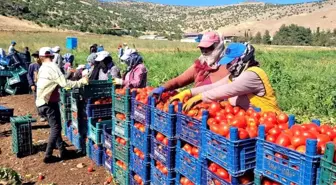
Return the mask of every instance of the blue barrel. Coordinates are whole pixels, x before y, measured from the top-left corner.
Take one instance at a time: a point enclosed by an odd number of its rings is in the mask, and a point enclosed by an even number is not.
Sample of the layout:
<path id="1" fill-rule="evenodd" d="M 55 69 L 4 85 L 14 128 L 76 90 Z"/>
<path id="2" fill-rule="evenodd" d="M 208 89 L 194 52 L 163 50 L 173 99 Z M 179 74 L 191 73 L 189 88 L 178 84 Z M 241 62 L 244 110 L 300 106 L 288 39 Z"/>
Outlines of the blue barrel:
<path id="1" fill-rule="evenodd" d="M 67 37 L 66 40 L 66 49 L 70 50 L 78 48 L 77 47 L 77 38 L 75 37 Z"/>

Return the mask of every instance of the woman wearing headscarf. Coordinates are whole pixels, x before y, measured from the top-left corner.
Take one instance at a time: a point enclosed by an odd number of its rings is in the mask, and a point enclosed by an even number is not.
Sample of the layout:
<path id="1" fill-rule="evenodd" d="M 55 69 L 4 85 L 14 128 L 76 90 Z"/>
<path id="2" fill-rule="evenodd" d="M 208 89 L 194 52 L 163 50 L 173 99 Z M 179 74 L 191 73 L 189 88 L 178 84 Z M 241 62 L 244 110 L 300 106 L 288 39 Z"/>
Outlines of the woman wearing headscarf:
<path id="1" fill-rule="evenodd" d="M 143 57 L 138 54 L 136 50 L 132 49 L 128 49 L 121 58 L 126 64 L 128 66 L 127 69 L 126 73 L 124 74 L 122 79 L 120 78 L 115 78 L 114 81 L 115 84 L 120 85 L 127 88 L 142 88 L 146 87 L 147 81 L 147 70 L 143 62 Z"/>
<path id="2" fill-rule="evenodd" d="M 198 46 L 201 52 L 201 56 L 196 60 L 192 66 L 187 69 L 184 73 L 179 76 L 175 78 L 170 80 L 163 85 L 153 90 L 151 94 L 157 94 L 159 95 L 163 93 L 161 92 L 173 90 L 184 87 L 193 83 L 195 87 L 211 84 L 225 77 L 228 73 L 226 67 L 217 63 L 223 57 L 225 48 L 223 38 L 221 38 L 217 32 L 206 32 L 203 36 L 199 45 Z M 173 98 L 175 100 L 177 99 L 183 101 L 184 97 L 190 95 L 189 91 L 182 91 L 184 92 Z"/>
<path id="3" fill-rule="evenodd" d="M 120 71 L 120 69 L 115 65 L 109 52 L 105 51 L 102 51 L 97 53 L 97 56 L 95 60 L 94 66 L 92 70 L 92 72 L 90 72 L 89 77 L 90 80 L 108 80 L 110 75 L 113 78 L 121 78 Z"/>
<path id="4" fill-rule="evenodd" d="M 201 101 L 207 102 L 216 101 L 229 100 L 230 104 L 234 106 L 238 106 L 246 110 L 251 107 L 253 108 L 257 107 L 264 111 L 280 112 L 280 108 L 278 106 L 276 97 L 267 75 L 259 66 L 259 62 L 256 62 L 254 52 L 256 51 L 252 45 L 239 43 L 231 43 L 226 50 L 225 55 L 219 63 L 226 66 L 231 75 L 213 84 L 195 88 L 189 90 L 193 97 L 183 106 L 184 110 L 188 110 Z"/>

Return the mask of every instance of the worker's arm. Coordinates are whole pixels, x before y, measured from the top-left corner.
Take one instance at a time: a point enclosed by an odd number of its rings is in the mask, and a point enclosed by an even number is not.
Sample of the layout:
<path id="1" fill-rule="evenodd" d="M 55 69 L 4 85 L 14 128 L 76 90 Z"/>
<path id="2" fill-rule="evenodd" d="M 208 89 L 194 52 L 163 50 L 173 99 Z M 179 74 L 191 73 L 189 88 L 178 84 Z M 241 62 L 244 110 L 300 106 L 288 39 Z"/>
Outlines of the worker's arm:
<path id="1" fill-rule="evenodd" d="M 194 74 L 196 73 L 194 65 L 193 65 L 190 67 L 183 73 L 177 77 L 166 82 L 163 86 L 164 87 L 166 91 L 173 90 L 186 86 L 194 82 Z"/>
<path id="2" fill-rule="evenodd" d="M 60 70 L 58 67 L 56 70 L 55 79 L 55 81 L 59 86 L 64 88 L 65 87 L 74 88 L 78 88 L 85 84 L 87 84 L 87 80 L 84 78 L 82 78 L 82 79 L 78 81 L 74 81 L 66 80 L 65 76 L 64 75 Z"/>
<path id="3" fill-rule="evenodd" d="M 214 83 L 207 85 L 196 87 L 191 89 L 191 93 L 193 97 L 194 96 L 206 91 L 217 88 L 218 87 L 222 85 L 224 85 L 228 83 L 228 79 L 229 75 L 220 80 Z"/>
<path id="4" fill-rule="evenodd" d="M 202 93 L 202 100 L 206 102 L 221 100 L 227 99 L 231 97 L 250 94 L 253 93 L 257 93 L 263 91 L 264 91 L 264 86 L 262 81 L 256 73 L 249 71 L 247 71 L 243 73 L 237 78 L 233 82 L 219 86 L 213 89 L 206 91 Z"/>

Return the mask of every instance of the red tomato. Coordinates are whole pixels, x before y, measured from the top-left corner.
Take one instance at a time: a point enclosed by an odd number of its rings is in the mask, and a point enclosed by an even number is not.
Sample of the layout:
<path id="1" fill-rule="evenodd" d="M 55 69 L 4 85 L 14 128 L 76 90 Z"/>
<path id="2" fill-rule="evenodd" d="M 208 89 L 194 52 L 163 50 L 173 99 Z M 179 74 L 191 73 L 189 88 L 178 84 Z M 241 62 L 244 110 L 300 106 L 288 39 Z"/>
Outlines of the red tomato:
<path id="1" fill-rule="evenodd" d="M 320 142 L 325 143 L 331 141 L 330 137 L 328 135 L 324 134 L 321 134 L 317 135 L 317 140 L 320 144 Z"/>
<path id="2" fill-rule="evenodd" d="M 215 117 L 217 112 L 219 112 L 221 110 L 221 106 L 220 103 L 214 102 L 213 101 L 208 109 L 210 116 Z"/>
<path id="3" fill-rule="evenodd" d="M 297 152 L 304 153 L 306 152 L 306 146 L 304 145 L 302 145 L 296 148 L 296 150 Z"/>
<path id="4" fill-rule="evenodd" d="M 280 113 L 277 117 L 277 122 L 280 124 L 284 124 L 288 122 L 288 118 L 287 114 L 283 113 Z"/>
<path id="5" fill-rule="evenodd" d="M 258 136 L 258 127 L 256 126 L 252 126 L 254 127 L 247 127 L 246 130 L 249 134 L 250 138 L 254 138 Z"/>
<path id="6" fill-rule="evenodd" d="M 294 148 L 297 148 L 298 146 L 305 145 L 306 141 L 306 138 L 302 136 L 293 136 L 291 140 L 291 143 Z"/>
<path id="7" fill-rule="evenodd" d="M 233 111 L 234 115 L 237 115 L 240 110 L 240 107 L 233 107 Z"/>
<path id="8" fill-rule="evenodd" d="M 264 179 L 262 185 L 272 185 L 272 182 L 269 180 L 265 179 L 265 181 Z"/>
<path id="9" fill-rule="evenodd" d="M 232 120 L 231 125 L 232 126 L 239 128 L 245 128 L 247 125 L 247 123 L 244 117 L 236 117 Z"/>
<path id="10" fill-rule="evenodd" d="M 322 134 L 326 134 L 328 130 L 331 130 L 331 127 L 328 125 L 323 125 L 321 126 L 320 127 L 320 131 Z"/>
<path id="11" fill-rule="evenodd" d="M 215 118 L 209 118 L 207 121 L 208 126 L 209 125 L 213 124 L 217 124 L 217 122 Z"/>
<path id="12" fill-rule="evenodd" d="M 167 146 L 169 141 L 168 140 L 167 138 L 164 138 L 162 142 L 163 144 Z"/>
<path id="13" fill-rule="evenodd" d="M 331 138 L 329 139 L 333 139 L 336 138 L 336 131 L 332 129 L 328 130 L 327 130 L 326 134 Z"/>
<path id="14" fill-rule="evenodd" d="M 224 137 L 228 135 L 230 131 L 230 125 L 226 124 L 220 124 L 222 125 L 218 125 L 218 134 L 224 136 Z"/>
<path id="15" fill-rule="evenodd" d="M 276 137 L 272 135 L 267 135 L 266 137 L 266 141 L 270 142 L 275 143 L 276 139 Z"/>
<path id="16" fill-rule="evenodd" d="M 318 149 L 318 153 L 320 154 L 324 154 L 325 153 L 326 145 L 328 143 L 324 142 L 319 142 L 317 145 Z"/>
<path id="17" fill-rule="evenodd" d="M 226 114 L 234 114 L 234 110 L 233 110 L 232 106 L 227 106 L 229 107 L 225 107 L 225 110 Z"/>
<path id="18" fill-rule="evenodd" d="M 256 113 L 255 112 L 253 108 L 249 108 L 246 112 L 246 113 L 248 116 L 252 116 L 254 114 L 252 113 Z"/>
<path id="19" fill-rule="evenodd" d="M 265 132 L 268 133 L 270 129 L 274 128 L 275 126 L 276 125 L 268 121 L 267 120 L 264 124 L 265 128 Z"/>
<path id="20" fill-rule="evenodd" d="M 240 116 L 245 116 L 246 112 L 242 109 L 235 115 Z"/>
<path id="21" fill-rule="evenodd" d="M 281 146 L 286 147 L 290 145 L 291 143 L 290 138 L 285 134 L 280 134 L 276 141 L 276 145 L 277 144 Z"/>
<path id="22" fill-rule="evenodd" d="M 193 147 L 192 150 L 192 155 L 196 157 L 198 157 L 199 153 L 199 149 L 197 147 Z"/>
<path id="23" fill-rule="evenodd" d="M 213 179 L 213 181 L 214 185 L 221 185 L 221 182 L 216 179 Z"/>
<path id="24" fill-rule="evenodd" d="M 275 125 L 276 123 L 277 125 L 277 120 L 275 116 L 267 116 L 265 121 L 268 122 L 269 122 Z"/>
<path id="25" fill-rule="evenodd" d="M 187 144 L 185 144 L 182 149 L 186 151 L 190 151 L 191 151 L 192 147 L 191 145 Z M 188 153 L 189 153 L 190 152 L 188 152 Z"/>
<path id="26" fill-rule="evenodd" d="M 229 174 L 228 173 L 225 169 L 221 168 L 217 169 L 216 173 L 221 179 L 225 179 L 229 178 Z"/>
<path id="27" fill-rule="evenodd" d="M 309 131 L 305 131 L 301 132 L 302 136 L 306 137 L 308 139 L 316 139 L 316 136 Z"/>
<path id="28" fill-rule="evenodd" d="M 259 120 L 261 118 L 260 113 L 256 112 L 254 112 L 254 114 L 253 112 L 251 116 Z"/>
<path id="29" fill-rule="evenodd" d="M 157 133 L 156 138 L 158 141 L 162 142 L 165 137 L 165 136 L 160 133 Z"/>
<path id="30" fill-rule="evenodd" d="M 288 129 L 288 123 L 284 124 L 280 124 L 279 123 L 278 128 L 282 130 Z"/>
<path id="31" fill-rule="evenodd" d="M 248 139 L 249 137 L 249 133 L 244 129 L 239 128 L 238 131 L 239 139 L 244 140 L 244 139 Z"/>
<path id="32" fill-rule="evenodd" d="M 217 165 L 215 163 L 211 163 L 208 168 L 211 172 L 215 173 L 217 170 Z"/>
<path id="33" fill-rule="evenodd" d="M 276 127 L 273 128 L 268 131 L 269 136 L 270 135 L 274 135 L 272 136 L 278 137 L 281 133 L 281 129 L 280 129 Z"/>

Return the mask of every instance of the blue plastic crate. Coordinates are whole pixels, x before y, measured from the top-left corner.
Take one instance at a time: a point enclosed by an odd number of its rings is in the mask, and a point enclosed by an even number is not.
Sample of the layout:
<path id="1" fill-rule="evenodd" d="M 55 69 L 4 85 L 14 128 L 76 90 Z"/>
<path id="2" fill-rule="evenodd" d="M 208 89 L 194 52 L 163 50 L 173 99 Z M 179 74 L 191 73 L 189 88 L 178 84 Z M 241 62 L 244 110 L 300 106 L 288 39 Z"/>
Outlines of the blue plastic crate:
<path id="1" fill-rule="evenodd" d="M 103 124 L 103 130 L 101 138 L 102 138 L 102 142 L 105 149 L 106 148 L 112 150 L 112 125 L 105 124 L 104 126 Z"/>
<path id="2" fill-rule="evenodd" d="M 200 185 L 202 181 L 202 163 L 203 161 L 201 156 L 199 152 L 199 158 L 197 158 L 188 153 L 184 150 L 182 148 L 182 144 L 181 140 L 179 140 L 177 145 L 176 158 L 176 171 L 184 176 L 195 184 L 196 184 Z M 202 148 L 199 148 L 200 152 Z"/>
<path id="3" fill-rule="evenodd" d="M 120 113 L 129 114 L 131 113 L 131 97 L 130 90 L 128 87 L 126 90 L 126 94 L 124 95 L 117 94 L 115 90 L 116 90 L 116 86 L 113 85 L 112 90 L 112 111 L 115 111 Z"/>
<path id="4" fill-rule="evenodd" d="M 92 152 L 91 154 L 92 151 L 91 149 L 91 145 L 90 141 L 91 143 L 90 139 L 86 138 L 85 142 L 86 144 L 86 156 L 88 156 L 91 160 L 92 156 Z"/>
<path id="5" fill-rule="evenodd" d="M 147 100 L 147 104 L 145 104 L 136 100 L 136 91 L 133 91 L 132 93 L 131 106 L 131 115 L 132 119 L 136 120 L 136 121 L 146 125 L 149 126 L 150 124 L 151 113 L 150 102 L 151 97 L 148 97 Z"/>
<path id="6" fill-rule="evenodd" d="M 155 135 L 152 136 L 151 149 L 151 156 L 156 160 L 158 160 L 168 168 L 174 168 L 175 166 L 176 139 L 168 139 L 168 146 L 167 146 L 160 142 L 156 140 Z"/>
<path id="7" fill-rule="evenodd" d="M 166 175 L 161 172 L 156 168 L 155 164 L 155 160 L 151 160 L 151 185 L 173 185 L 175 184 L 175 180 L 176 174 L 174 170 L 168 170 L 168 174 Z"/>
<path id="8" fill-rule="evenodd" d="M 138 148 L 145 153 L 149 153 L 150 151 L 150 142 L 151 138 L 149 126 L 148 128 L 147 125 L 144 133 L 137 129 L 134 125 L 134 120 L 132 120 L 131 123 L 130 130 L 131 128 L 130 140 L 131 144 Z"/>
<path id="9" fill-rule="evenodd" d="M 107 117 L 105 118 L 103 118 L 101 122 L 98 118 L 89 118 L 88 121 L 88 137 L 93 140 L 96 144 L 102 144 L 102 136 L 101 136 L 103 132 L 103 125 L 108 125 L 112 123 L 112 122 L 111 118 Z"/>
<path id="10" fill-rule="evenodd" d="M 77 129 L 72 128 L 72 142 L 76 149 L 79 150 L 83 150 L 85 145 L 84 137 L 82 137 Z"/>
<path id="11" fill-rule="evenodd" d="M 67 130 L 66 133 L 67 133 L 66 136 L 68 140 L 72 143 L 73 143 L 73 130 L 72 126 L 67 126 L 66 129 Z"/>
<path id="12" fill-rule="evenodd" d="M 180 182 L 181 178 L 184 177 L 185 177 L 185 176 L 177 171 L 176 172 L 175 185 L 182 185 Z M 204 180 L 202 178 L 204 177 L 202 176 L 200 177 L 202 181 L 200 182 L 202 183 L 195 183 L 193 182 L 189 179 L 187 179 L 195 185 L 204 185 L 202 184 Z"/>
<path id="13" fill-rule="evenodd" d="M 196 119 L 183 114 L 182 111 L 182 103 L 180 102 L 178 106 L 177 121 L 177 131 L 176 135 L 177 137 L 182 139 L 195 146 L 200 147 L 202 143 L 202 125 L 206 125 L 206 124 L 208 117 L 208 112 L 206 111 L 202 112 L 202 120 L 198 120 Z"/>
<path id="14" fill-rule="evenodd" d="M 123 169 L 116 164 L 116 163 L 118 159 L 116 158 L 112 159 L 114 160 L 114 173 L 113 171 L 114 178 L 118 183 L 120 185 L 129 185 L 129 167 L 127 162 L 126 164 L 124 161 L 120 160 L 121 161 L 125 163 L 126 166 L 126 170 Z"/>
<path id="15" fill-rule="evenodd" d="M 138 174 L 131 170 L 130 171 L 130 178 L 129 176 L 130 181 L 130 185 L 150 185 L 150 180 L 146 181 L 144 181 L 142 177 Z M 141 178 L 143 183 L 141 184 L 137 183 L 134 179 L 134 175 L 136 175 L 136 174 L 140 176 Z"/>
<path id="16" fill-rule="evenodd" d="M 169 105 L 169 108 L 168 113 L 160 110 L 155 107 L 155 99 L 154 96 L 151 100 L 151 128 L 156 130 L 169 137 L 175 137 L 176 131 L 176 116 L 173 105 Z"/>
<path id="17" fill-rule="evenodd" d="M 13 117 L 14 111 L 14 109 L 13 108 L 9 108 L 2 106 L 0 106 L 0 122 L 8 122 L 10 121 L 10 117 Z"/>
<path id="18" fill-rule="evenodd" d="M 257 160 L 256 171 L 262 175 L 278 182 L 285 185 L 290 185 L 291 183 L 309 185 L 317 184 L 319 176 L 321 155 L 317 155 L 317 141 L 308 139 L 306 143 L 306 153 L 304 154 L 281 146 L 267 141 L 265 139 L 265 127 L 263 126 L 259 126 L 257 146 Z M 280 154 L 286 157 L 280 158 L 274 154 Z"/>
<path id="19" fill-rule="evenodd" d="M 109 172 L 113 173 L 113 166 L 114 168 L 113 163 L 113 153 L 112 156 L 110 156 L 105 152 L 107 151 L 105 148 L 104 153 L 104 157 L 103 155 L 104 159 L 104 164 L 105 170 L 106 168 Z"/>
<path id="20" fill-rule="evenodd" d="M 130 126 L 130 122 L 128 118 L 125 120 L 121 120 L 117 119 L 114 115 L 112 118 L 112 133 L 120 137 L 127 139 L 129 138 Z"/>
<path id="21" fill-rule="evenodd" d="M 238 129 L 234 127 L 230 127 L 230 140 L 224 137 L 214 133 L 208 130 L 205 131 L 202 145 L 205 146 L 204 152 L 201 154 L 204 155 L 204 158 L 207 158 L 218 164 L 226 169 L 233 175 L 237 176 L 241 174 L 250 169 L 254 169 L 256 162 L 256 140 L 255 138 L 243 140 L 238 140 Z"/>
<path id="22" fill-rule="evenodd" d="M 103 156 L 104 150 L 101 144 L 100 146 L 99 144 L 95 146 L 95 144 L 90 138 L 89 143 L 90 146 L 89 146 L 91 150 L 90 153 L 91 157 L 90 158 L 94 161 L 97 166 L 102 166 L 103 164 Z"/>
<path id="23" fill-rule="evenodd" d="M 87 117 L 95 118 L 110 117 L 112 116 L 112 103 L 102 104 L 91 104 L 93 103 L 95 99 L 90 98 L 86 106 L 86 111 Z"/>
<path id="24" fill-rule="evenodd" d="M 144 159 L 142 159 L 135 154 L 134 149 L 136 147 L 132 146 L 130 148 L 130 169 L 132 170 L 139 175 L 140 175 L 143 181 L 147 181 L 150 180 L 150 157 L 148 153 L 147 156 L 144 152 Z"/>
<path id="25" fill-rule="evenodd" d="M 208 167 L 205 163 L 202 169 L 204 171 L 202 172 L 204 177 L 202 180 L 202 185 L 212 185 L 220 183 L 218 184 L 222 185 L 242 185 L 239 179 L 242 176 L 231 176 L 230 180 L 232 181 L 230 182 L 226 181 L 217 176 L 217 175 L 209 170 L 208 171 Z M 250 176 L 252 176 L 251 181 L 250 183 L 244 184 L 245 185 L 252 185 L 254 184 L 253 171 L 251 170 L 245 173 L 250 173 Z M 215 182 L 216 181 L 218 182 Z"/>

